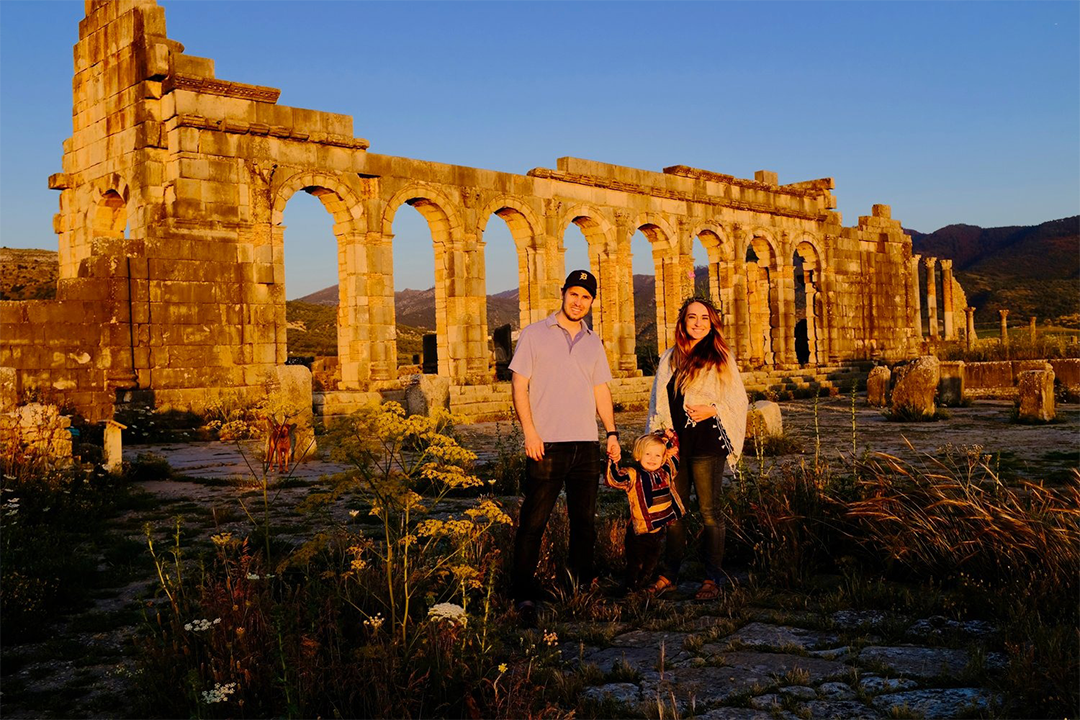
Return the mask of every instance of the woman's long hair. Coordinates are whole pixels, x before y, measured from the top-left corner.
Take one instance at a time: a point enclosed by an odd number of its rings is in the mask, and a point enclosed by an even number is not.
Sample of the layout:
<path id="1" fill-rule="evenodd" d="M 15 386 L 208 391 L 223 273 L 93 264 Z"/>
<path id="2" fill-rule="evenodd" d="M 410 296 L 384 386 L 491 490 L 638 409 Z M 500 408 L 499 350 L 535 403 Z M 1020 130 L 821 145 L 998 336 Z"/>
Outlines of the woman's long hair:
<path id="1" fill-rule="evenodd" d="M 693 381 L 702 370 L 712 367 L 720 372 L 730 360 L 730 349 L 722 334 L 720 317 L 716 308 L 709 300 L 696 297 L 691 297 L 684 302 L 679 312 L 675 334 L 675 345 L 671 360 L 672 368 L 675 374 L 677 387 L 682 391 Z M 711 326 L 710 332 L 695 345 L 686 331 L 686 318 L 689 306 L 697 302 L 705 307 L 709 317 Z"/>

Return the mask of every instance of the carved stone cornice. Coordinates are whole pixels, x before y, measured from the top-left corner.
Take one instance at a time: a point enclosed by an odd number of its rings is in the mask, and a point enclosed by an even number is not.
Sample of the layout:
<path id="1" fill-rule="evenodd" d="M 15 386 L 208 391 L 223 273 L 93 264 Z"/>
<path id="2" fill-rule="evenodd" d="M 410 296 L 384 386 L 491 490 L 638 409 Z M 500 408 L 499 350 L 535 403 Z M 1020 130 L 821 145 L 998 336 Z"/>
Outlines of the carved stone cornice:
<path id="1" fill-rule="evenodd" d="M 765 214 L 822 222 L 826 219 L 827 211 L 809 212 L 762 203 L 755 203 L 699 193 L 679 191 L 652 185 L 646 185 L 616 180 L 609 178 L 573 173 L 545 168 L 536 168 L 526 172 L 527 176 L 613 190 L 635 194 L 722 207 Z M 802 191 L 791 192 L 771 186 L 764 186 L 760 189 L 766 189 L 773 194 L 796 195 L 818 195 Z M 753 181 L 740 181 L 756 185 Z"/>
<path id="2" fill-rule="evenodd" d="M 202 77 L 174 74 L 167 77 L 163 83 L 163 92 L 177 89 L 195 92 L 269 103 L 276 103 L 280 95 L 280 90 L 275 88 Z"/>
<path id="3" fill-rule="evenodd" d="M 371 144 L 365 139 L 320 132 L 310 133 L 295 130 L 284 126 L 270 125 L 262 123 L 252 123 L 230 119 L 213 119 L 191 114 L 177 114 L 175 118 L 176 126 L 197 128 L 236 134 L 247 134 L 259 136 L 268 136 L 297 141 L 355 149 L 366 150 Z"/>

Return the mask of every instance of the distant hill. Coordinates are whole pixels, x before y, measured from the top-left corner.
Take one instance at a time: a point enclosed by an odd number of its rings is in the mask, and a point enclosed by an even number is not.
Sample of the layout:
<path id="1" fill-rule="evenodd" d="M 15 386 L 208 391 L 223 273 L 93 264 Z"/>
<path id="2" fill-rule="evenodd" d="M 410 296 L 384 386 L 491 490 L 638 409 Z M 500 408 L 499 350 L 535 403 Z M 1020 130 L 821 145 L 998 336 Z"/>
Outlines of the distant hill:
<path id="1" fill-rule="evenodd" d="M 906 230 L 912 238 L 913 252 L 954 260 L 954 275 L 964 288 L 970 304 L 976 308 L 976 323 L 982 325 L 997 322 L 999 309 L 1010 309 L 1010 317 L 1022 322 L 1031 316 L 1075 327 L 1080 318 L 1080 215 L 1031 226 L 988 228 L 961 224 L 947 226 L 929 234 Z"/>
<path id="2" fill-rule="evenodd" d="M 398 324 L 434 331 L 436 323 L 435 316 L 435 291 L 433 287 L 426 290 L 415 290 L 409 289 L 395 292 L 395 316 Z M 516 288 L 488 296 L 487 304 L 488 322 L 490 329 L 509 323 L 515 331 L 519 327 L 518 291 Z M 338 305 L 338 286 L 334 285 L 289 302 L 297 302 L 316 305 L 333 306 Z"/>
<path id="3" fill-rule="evenodd" d="M 54 299 L 56 295 L 56 285 L 59 273 L 58 268 L 58 255 L 56 251 L 30 249 L 16 249 L 0 247 L 0 300 Z"/>

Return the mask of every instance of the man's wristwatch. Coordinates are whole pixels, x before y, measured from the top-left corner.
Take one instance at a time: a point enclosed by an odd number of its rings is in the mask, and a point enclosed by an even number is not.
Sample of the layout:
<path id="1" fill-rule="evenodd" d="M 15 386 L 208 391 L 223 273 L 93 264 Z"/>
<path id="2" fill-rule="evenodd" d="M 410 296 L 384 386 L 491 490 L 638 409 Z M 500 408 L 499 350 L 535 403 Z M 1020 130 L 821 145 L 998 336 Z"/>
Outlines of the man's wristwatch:
<path id="1" fill-rule="evenodd" d="M 607 438 L 615 437 L 617 440 L 619 437 L 619 433 L 617 430 L 607 431 Z"/>

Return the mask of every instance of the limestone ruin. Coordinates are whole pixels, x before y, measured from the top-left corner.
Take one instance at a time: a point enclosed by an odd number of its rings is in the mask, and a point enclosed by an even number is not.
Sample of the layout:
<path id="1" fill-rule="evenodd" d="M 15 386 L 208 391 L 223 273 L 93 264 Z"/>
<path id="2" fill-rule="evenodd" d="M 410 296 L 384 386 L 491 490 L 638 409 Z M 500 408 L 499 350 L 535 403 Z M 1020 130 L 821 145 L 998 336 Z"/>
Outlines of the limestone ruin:
<path id="1" fill-rule="evenodd" d="M 417 208 L 430 226 L 435 264 L 438 374 L 451 382 L 450 404 L 455 410 L 509 404 L 509 393 L 495 383 L 485 304 L 484 233 L 494 214 L 508 224 L 517 250 L 522 325 L 556 311 L 565 269 L 563 235 L 571 223 L 581 227 L 600 288 L 593 318 L 617 378 L 637 378 L 630 240 L 639 229 L 649 239 L 656 270 L 657 351 L 670 345 L 678 306 L 693 290 L 693 242 L 708 249 L 709 292 L 722 311 L 725 332 L 744 370 L 834 366 L 870 358 L 892 361 L 918 356 L 929 342 L 957 339 L 967 302 L 946 261 L 912 255 L 912 243 L 886 205 L 877 205 L 853 227 L 843 227 L 828 178 L 780 185 L 775 172 L 759 171 L 752 180 L 679 165 L 656 172 L 567 157 L 520 175 L 370 153 L 368 141 L 355 136 L 350 116 L 278 105 L 279 90 L 215 78 L 214 60 L 186 55 L 182 44 L 167 37 L 164 11 L 152 0 L 88 0 L 74 50 L 73 133 L 64 143 L 62 170 L 48 179 L 61 196 L 53 227 L 59 238 L 60 274 L 56 300 L 0 303 L 0 366 L 14 368 L 18 396 L 53 392 L 93 422 L 112 418 L 118 392 L 143 391 L 155 407 L 198 411 L 221 391 L 258 393 L 267 377 L 287 360 L 283 254 L 285 205 L 297 191 L 316 196 L 333 218 L 338 251 L 339 407 L 400 386 L 395 338 L 393 216 L 404 203 Z M 796 331 L 805 342 L 804 358 L 797 357 Z"/>

